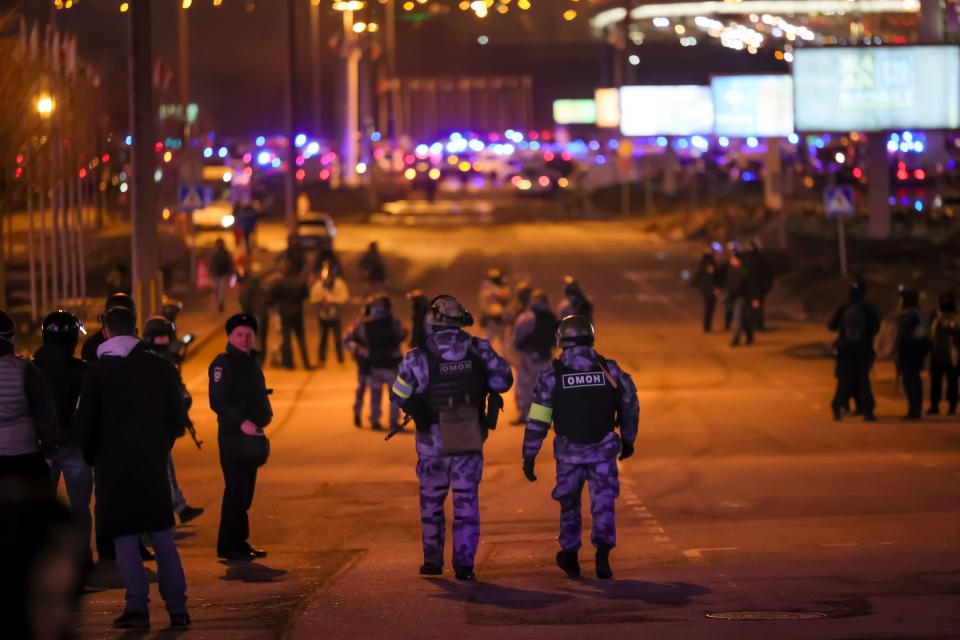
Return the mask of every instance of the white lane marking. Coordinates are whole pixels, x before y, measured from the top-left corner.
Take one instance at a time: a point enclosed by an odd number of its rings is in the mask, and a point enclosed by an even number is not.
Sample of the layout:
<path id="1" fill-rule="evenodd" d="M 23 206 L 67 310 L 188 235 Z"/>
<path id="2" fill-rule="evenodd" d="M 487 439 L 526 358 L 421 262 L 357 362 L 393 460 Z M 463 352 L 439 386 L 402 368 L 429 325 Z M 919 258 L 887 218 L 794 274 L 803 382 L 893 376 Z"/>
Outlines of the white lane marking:
<path id="1" fill-rule="evenodd" d="M 708 552 L 731 551 L 739 550 L 739 547 L 715 547 L 713 548 L 698 548 L 682 550 L 681 551 L 687 558 L 693 561 L 704 561 L 703 552 Z"/>
<path id="2" fill-rule="evenodd" d="M 843 542 L 839 543 L 826 543 L 819 545 L 824 548 L 845 547 L 853 547 L 860 546 L 861 543 L 857 542 Z"/>

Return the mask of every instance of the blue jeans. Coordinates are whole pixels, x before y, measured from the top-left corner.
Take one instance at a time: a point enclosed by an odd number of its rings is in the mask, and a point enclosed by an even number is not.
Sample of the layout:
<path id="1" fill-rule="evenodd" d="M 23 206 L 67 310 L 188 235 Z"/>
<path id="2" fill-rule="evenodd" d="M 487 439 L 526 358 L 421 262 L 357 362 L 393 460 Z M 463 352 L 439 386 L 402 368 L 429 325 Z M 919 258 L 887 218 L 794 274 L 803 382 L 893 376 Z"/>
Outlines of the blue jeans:
<path id="1" fill-rule="evenodd" d="M 156 555 L 159 589 L 167 610 L 172 615 L 186 613 L 186 585 L 184 573 L 171 528 L 147 534 Z M 125 611 L 148 612 L 149 594 L 149 586 L 139 548 L 140 535 L 132 534 L 113 538 L 116 551 L 118 573 L 126 589 L 126 602 Z"/>
<path id="2" fill-rule="evenodd" d="M 50 462 L 50 479 L 55 492 L 58 487 L 61 474 L 62 475 L 73 515 L 83 537 L 85 548 L 85 560 L 92 561 L 92 552 L 90 548 L 90 542 L 92 530 L 91 501 L 93 490 L 93 475 L 92 470 L 85 462 L 79 447 L 60 447 L 54 454 Z"/>

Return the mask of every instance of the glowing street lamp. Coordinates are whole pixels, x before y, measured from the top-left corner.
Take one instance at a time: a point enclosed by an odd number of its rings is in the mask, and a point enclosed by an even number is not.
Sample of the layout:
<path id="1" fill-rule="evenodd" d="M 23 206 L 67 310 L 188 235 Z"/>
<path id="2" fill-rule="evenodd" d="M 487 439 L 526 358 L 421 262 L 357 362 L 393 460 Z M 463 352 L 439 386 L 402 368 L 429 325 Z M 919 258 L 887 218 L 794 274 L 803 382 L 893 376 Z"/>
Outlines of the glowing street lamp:
<path id="1" fill-rule="evenodd" d="M 43 94 L 36 100 L 36 112 L 43 118 L 49 118 L 55 109 L 55 103 L 52 97 L 47 94 Z"/>

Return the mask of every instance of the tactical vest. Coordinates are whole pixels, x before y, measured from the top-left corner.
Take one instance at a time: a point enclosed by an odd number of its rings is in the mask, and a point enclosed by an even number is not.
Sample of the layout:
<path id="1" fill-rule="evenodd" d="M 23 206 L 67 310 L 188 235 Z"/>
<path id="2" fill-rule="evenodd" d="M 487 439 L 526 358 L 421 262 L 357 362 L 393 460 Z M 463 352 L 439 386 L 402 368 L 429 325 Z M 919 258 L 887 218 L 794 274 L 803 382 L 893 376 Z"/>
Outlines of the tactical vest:
<path id="1" fill-rule="evenodd" d="M 369 351 L 370 365 L 374 368 L 383 368 L 390 369 L 396 367 L 402 359 L 399 352 L 399 342 L 394 330 L 394 320 L 392 316 L 370 320 L 364 323 L 364 338 Z"/>
<path id="2" fill-rule="evenodd" d="M 482 410 L 487 386 L 486 381 L 486 365 L 481 357 L 470 349 L 463 359 L 454 361 L 444 360 L 427 345 L 426 350 L 429 369 L 429 383 L 425 394 L 434 418 L 442 411 L 464 406 L 477 406 L 478 412 Z"/>
<path id="3" fill-rule="evenodd" d="M 30 454 L 39 451 L 36 432 L 26 393 L 24 376 L 27 363 L 24 359 L 13 355 L 0 357 L 0 455 L 7 456 Z"/>
<path id="4" fill-rule="evenodd" d="M 577 444 L 587 444 L 601 442 L 618 425 L 619 395 L 599 367 L 591 371 L 581 372 L 568 367 L 557 358 L 553 364 L 556 381 L 554 389 L 553 406 L 553 420 L 556 433 Z"/>
<path id="5" fill-rule="evenodd" d="M 532 309 L 535 316 L 535 325 L 529 336 L 524 340 L 520 346 L 522 350 L 534 352 L 543 359 L 549 359 L 555 342 L 555 332 L 557 321 L 557 317 L 550 310 L 540 309 Z"/>

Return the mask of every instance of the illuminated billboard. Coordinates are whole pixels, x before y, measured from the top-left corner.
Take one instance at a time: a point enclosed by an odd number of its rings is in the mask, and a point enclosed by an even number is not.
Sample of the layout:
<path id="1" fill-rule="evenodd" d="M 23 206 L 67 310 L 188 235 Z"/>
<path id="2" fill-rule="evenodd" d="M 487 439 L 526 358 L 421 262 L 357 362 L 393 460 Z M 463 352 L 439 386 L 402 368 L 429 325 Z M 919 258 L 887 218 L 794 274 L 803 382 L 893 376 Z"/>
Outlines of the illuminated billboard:
<path id="1" fill-rule="evenodd" d="M 713 107 L 710 87 L 697 85 L 678 85 L 674 86 L 626 86 L 621 88 L 620 95 L 621 133 L 626 136 L 642 136 L 710 134 L 713 132 Z"/>
<path id="2" fill-rule="evenodd" d="M 562 99 L 553 101 L 553 115 L 555 123 L 563 125 L 576 124 L 595 124 L 597 117 L 596 102 L 592 99 Z"/>
<path id="3" fill-rule="evenodd" d="M 711 81 L 714 110 L 715 133 L 720 136 L 743 137 L 786 137 L 794 132 L 793 99 L 793 79 L 788 75 L 732 75 L 714 77 Z"/>
<path id="4" fill-rule="evenodd" d="M 846 48 L 800 48 L 796 50 L 793 65 L 796 127 L 802 131 L 870 132 L 897 129 L 951 129 L 960 127 L 960 48 L 953 46 L 886 46 Z"/>
<path id="5" fill-rule="evenodd" d="M 615 88 L 600 88 L 595 90 L 596 116 L 596 125 L 601 128 L 617 128 L 620 124 L 620 104 L 619 89 Z"/>

